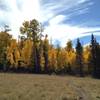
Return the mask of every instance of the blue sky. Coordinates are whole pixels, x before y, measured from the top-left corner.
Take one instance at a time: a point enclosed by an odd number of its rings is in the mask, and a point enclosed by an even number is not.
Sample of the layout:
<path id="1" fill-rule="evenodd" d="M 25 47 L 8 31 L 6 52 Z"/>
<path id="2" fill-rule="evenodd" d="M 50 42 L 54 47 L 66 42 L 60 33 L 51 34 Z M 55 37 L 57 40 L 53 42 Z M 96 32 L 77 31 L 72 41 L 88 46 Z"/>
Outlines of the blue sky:
<path id="1" fill-rule="evenodd" d="M 18 37 L 19 33 L 19 28 L 24 20 L 30 20 L 34 18 L 40 21 L 44 26 L 44 34 L 48 34 L 50 39 L 51 37 L 54 42 L 56 41 L 60 41 L 61 43 L 61 45 L 65 46 L 66 42 L 70 39 L 74 41 L 78 38 L 81 38 L 83 42 L 84 41 L 85 41 L 84 44 L 88 43 L 90 41 L 88 41 L 92 31 L 98 38 L 100 36 L 100 32 L 97 32 L 98 31 L 100 30 L 100 15 L 99 11 L 100 7 L 100 0 L 0 0 L 0 23 L 1 29 L 2 31 L 2 26 L 6 24 L 10 26 L 12 30 L 10 33 L 14 36 L 14 38 Z M 96 32 L 94 32 L 95 30 Z"/>

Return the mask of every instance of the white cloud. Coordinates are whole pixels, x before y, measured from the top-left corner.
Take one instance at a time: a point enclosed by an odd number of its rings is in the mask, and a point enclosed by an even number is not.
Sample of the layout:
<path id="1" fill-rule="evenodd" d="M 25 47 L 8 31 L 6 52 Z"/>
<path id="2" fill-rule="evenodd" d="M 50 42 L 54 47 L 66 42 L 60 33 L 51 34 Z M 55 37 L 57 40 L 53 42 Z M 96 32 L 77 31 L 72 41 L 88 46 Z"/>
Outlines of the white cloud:
<path id="1" fill-rule="evenodd" d="M 6 11 L 2 9 L 0 9 L 0 22 L 4 22 L 4 24 L 9 24 L 10 28 L 12 29 L 11 33 L 15 38 L 17 37 L 19 32 L 19 27 L 23 24 L 21 23 L 25 20 L 30 20 L 34 18 L 38 20 L 40 20 L 40 14 L 39 16 L 40 12 L 40 9 L 39 0 L 29 0 L 31 1 L 27 0 L 21 0 L 21 3 L 20 0 L 2 0 L 4 1 L 0 0 L 2 1 L 4 6 L 10 9 L 8 10 L 10 11 Z M 6 22 L 8 23 L 5 23 Z"/>
<path id="2" fill-rule="evenodd" d="M 76 14 L 77 16 L 77 14 L 81 14 L 83 11 L 85 13 L 86 10 L 86 13 L 88 8 L 86 7 L 90 6 L 90 3 L 91 3 L 92 6 L 92 2 L 88 2 L 90 0 L 62 0 L 64 1 L 60 0 L 54 0 L 48 1 L 44 3 L 43 2 L 42 4 L 43 0 L 41 0 L 41 7 L 42 13 L 41 14 L 42 16 L 46 15 L 45 18 L 44 16 L 42 20 L 45 21 L 47 21 L 51 19 L 51 18 L 56 16 L 60 14 L 58 13 L 62 13 L 64 10 L 66 13 L 66 18 L 70 16 L 70 17 Z"/>
<path id="3" fill-rule="evenodd" d="M 88 13 L 89 9 L 89 5 L 90 6 L 94 4 L 92 2 L 88 2 L 91 0 L 63 0 L 63 3 L 62 0 L 55 0 L 54 2 L 50 2 L 50 1 L 44 4 L 44 6 L 42 6 L 42 10 L 43 10 L 42 14 L 47 15 L 43 18 L 47 18 L 43 21 L 48 21 L 48 26 L 45 27 L 45 32 L 44 30 L 45 35 L 47 33 L 49 34 L 49 38 L 53 37 L 52 38 L 52 40 L 57 40 L 57 39 L 63 43 L 60 43 L 64 46 L 69 38 L 70 39 L 72 40 L 77 38 L 80 37 L 88 35 L 89 34 L 83 34 L 81 33 L 92 31 L 100 29 L 98 28 L 91 28 L 93 27 L 89 28 L 87 27 L 83 28 L 85 27 L 80 27 L 80 25 L 76 26 L 73 26 L 69 24 L 71 23 L 67 23 L 67 21 L 66 22 L 66 24 L 62 22 L 64 22 L 65 21 L 63 20 L 68 20 L 72 17 L 76 15 L 85 14 L 83 13 Z M 64 12 L 62 11 L 65 11 L 64 15 L 60 13 Z M 51 14 L 52 14 L 52 16 L 47 16 Z"/>
<path id="4" fill-rule="evenodd" d="M 62 15 L 57 15 L 59 16 L 56 16 L 49 21 L 50 26 L 51 25 L 55 25 L 59 24 L 66 19 L 66 16 Z"/>
<path id="5" fill-rule="evenodd" d="M 52 38 L 52 40 L 57 40 L 61 41 L 61 45 L 64 46 L 66 45 L 66 43 L 69 39 L 73 40 L 81 37 L 91 35 L 92 33 L 92 31 L 95 35 L 100 35 L 100 32 L 96 32 L 94 33 L 94 31 L 99 30 L 100 30 L 99 26 L 98 28 L 91 28 L 93 27 L 87 28 L 89 27 L 84 28 L 77 26 L 72 26 L 64 24 L 58 24 L 54 25 L 53 23 L 53 25 L 51 24 L 48 28 L 47 26 L 44 32 L 45 34 L 48 33 L 49 33 L 49 39 Z"/>
<path id="6" fill-rule="evenodd" d="M 51 1 L 49 0 L 41 0 L 41 3 L 40 0 L 0 0 L 3 2 L 3 6 L 5 4 L 6 7 L 9 8 L 9 11 L 0 10 L 0 22 L 1 20 L 5 22 L 5 19 L 8 22 L 12 30 L 11 34 L 13 34 L 15 38 L 16 37 L 17 37 L 19 32 L 19 28 L 24 20 L 30 20 L 34 18 L 35 18 L 41 22 L 44 23 L 44 22 L 48 22 L 48 26 L 45 27 L 44 34 L 48 34 L 51 39 L 51 36 L 53 40 L 57 39 L 62 41 L 62 45 L 66 45 L 65 44 L 68 39 L 74 39 L 78 37 L 81 37 L 89 34 L 80 34 L 82 33 L 90 31 L 98 30 L 98 28 L 83 28 L 79 26 L 72 26 L 68 24 L 70 23 L 63 24 L 64 20 L 68 20 L 69 19 L 73 16 L 77 15 L 78 14 L 83 14 L 88 12 L 89 8 L 93 3 L 88 1 L 91 1 L 89 0 L 55 0 Z M 64 10 L 66 13 L 63 14 Z M 45 3 L 43 2 L 45 1 Z"/>

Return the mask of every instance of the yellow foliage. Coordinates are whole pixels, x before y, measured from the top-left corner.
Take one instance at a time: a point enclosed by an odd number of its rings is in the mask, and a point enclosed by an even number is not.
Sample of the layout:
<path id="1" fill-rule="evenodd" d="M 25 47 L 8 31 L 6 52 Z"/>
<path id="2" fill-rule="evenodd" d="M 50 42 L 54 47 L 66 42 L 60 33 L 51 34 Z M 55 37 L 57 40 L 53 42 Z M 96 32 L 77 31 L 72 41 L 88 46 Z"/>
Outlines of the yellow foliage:
<path id="1" fill-rule="evenodd" d="M 66 56 L 67 62 L 71 64 L 72 66 L 74 62 L 75 62 L 76 56 L 74 51 L 72 50 L 68 51 L 70 52 L 66 51 Z"/>
<path id="2" fill-rule="evenodd" d="M 84 48 L 83 56 L 84 60 L 84 63 L 87 64 L 89 60 L 90 54 L 91 56 L 90 49 L 88 46 Z"/>
<path id="3" fill-rule="evenodd" d="M 49 67 L 52 67 L 49 69 L 56 69 L 57 65 L 56 56 L 56 50 L 54 48 L 50 48 L 49 51 L 48 55 L 49 53 Z"/>
<path id="4" fill-rule="evenodd" d="M 28 66 L 30 63 L 30 59 L 32 51 L 32 46 L 33 44 L 31 40 L 27 40 L 24 42 L 24 46 L 22 50 L 21 51 L 21 58 Z"/>
<path id="5" fill-rule="evenodd" d="M 18 48 L 17 43 L 15 39 L 12 39 L 10 43 L 10 45 L 7 49 L 7 58 L 11 65 L 14 65 L 16 67 L 18 64 L 18 62 L 20 58 L 20 53 Z"/>

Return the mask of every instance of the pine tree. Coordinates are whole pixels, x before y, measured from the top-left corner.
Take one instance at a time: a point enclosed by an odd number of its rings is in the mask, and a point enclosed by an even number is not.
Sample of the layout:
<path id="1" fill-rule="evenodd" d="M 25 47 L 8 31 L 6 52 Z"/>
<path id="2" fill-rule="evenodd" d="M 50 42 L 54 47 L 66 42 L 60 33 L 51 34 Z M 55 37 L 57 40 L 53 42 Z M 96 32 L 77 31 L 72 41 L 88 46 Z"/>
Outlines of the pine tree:
<path id="1" fill-rule="evenodd" d="M 67 65 L 68 69 L 67 67 L 68 73 L 71 73 L 72 61 L 73 55 L 72 57 L 73 50 L 72 45 L 72 41 L 70 39 L 66 44 L 65 50 L 66 50 L 67 61 Z"/>
<path id="2" fill-rule="evenodd" d="M 36 20 L 34 19 L 30 21 L 26 21 L 22 24 L 24 25 L 20 28 L 20 30 L 22 34 L 26 34 L 27 38 L 32 40 L 33 42 L 33 46 L 32 55 L 33 57 L 31 59 L 33 63 L 34 67 L 34 71 L 37 73 L 41 72 L 40 71 L 40 66 L 39 63 L 40 59 L 39 55 L 40 57 L 39 52 L 39 47 L 38 49 L 40 42 L 40 38 L 39 38 L 41 34 L 42 30 L 43 32 L 42 25 Z"/>
<path id="3" fill-rule="evenodd" d="M 100 58 L 100 47 L 99 43 L 97 43 L 96 39 L 92 33 L 91 40 L 91 46 L 90 44 L 91 50 L 91 57 L 90 62 L 92 66 L 93 69 L 92 72 L 93 77 L 99 77 L 100 79 L 100 60 L 99 62 Z"/>
<path id="4" fill-rule="evenodd" d="M 83 48 L 81 44 L 79 39 L 77 39 L 76 52 L 76 63 L 79 69 L 79 72 L 80 76 L 83 76 Z"/>
<path id="5" fill-rule="evenodd" d="M 44 67 L 45 69 L 46 74 L 48 71 L 48 53 L 49 47 L 49 43 L 47 38 L 48 36 L 46 34 L 44 41 L 43 49 L 44 53 L 43 52 L 45 63 Z"/>

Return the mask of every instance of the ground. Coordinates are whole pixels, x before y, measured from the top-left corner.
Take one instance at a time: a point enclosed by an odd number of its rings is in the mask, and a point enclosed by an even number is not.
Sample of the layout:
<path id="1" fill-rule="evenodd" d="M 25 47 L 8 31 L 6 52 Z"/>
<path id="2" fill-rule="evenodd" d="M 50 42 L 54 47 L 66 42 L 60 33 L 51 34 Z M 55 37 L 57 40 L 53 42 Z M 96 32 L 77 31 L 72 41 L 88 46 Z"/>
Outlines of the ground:
<path id="1" fill-rule="evenodd" d="M 91 78 L 92 77 L 78 78 L 80 77 L 65 76 L 47 75 L 41 75 L 27 74 L 23 74 L 5 73 L 0 73 L 0 100 L 100 100 L 100 80 Z"/>

